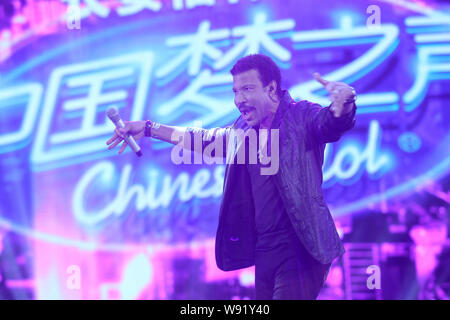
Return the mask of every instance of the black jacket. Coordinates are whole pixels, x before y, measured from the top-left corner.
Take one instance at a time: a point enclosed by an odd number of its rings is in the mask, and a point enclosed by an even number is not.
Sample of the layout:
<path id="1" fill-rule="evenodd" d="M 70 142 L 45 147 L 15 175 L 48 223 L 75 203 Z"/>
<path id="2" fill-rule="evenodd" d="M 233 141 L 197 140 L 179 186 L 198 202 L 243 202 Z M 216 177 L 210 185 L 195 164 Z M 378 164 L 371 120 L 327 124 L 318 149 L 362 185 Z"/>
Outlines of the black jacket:
<path id="1" fill-rule="evenodd" d="M 291 222 L 298 237 L 313 258 L 323 264 L 329 264 L 337 257 L 345 252 L 322 193 L 322 169 L 325 143 L 337 141 L 343 133 L 354 126 L 356 107 L 348 114 L 335 118 L 330 109 L 304 100 L 296 103 L 292 98 L 285 90 L 271 128 L 279 128 L 279 169 L 274 179 Z M 253 201 L 249 176 L 244 164 L 235 163 L 226 165 L 223 198 L 221 203 L 215 248 L 217 265 L 221 270 L 228 271 L 248 267 L 254 265 L 256 234 Z M 247 130 L 249 127 L 243 118 L 239 117 L 231 127 L 202 130 L 206 141 L 203 147 L 208 144 L 208 140 L 214 141 L 215 137 L 227 135 L 233 129 Z M 197 130 L 189 128 L 192 133 Z"/>

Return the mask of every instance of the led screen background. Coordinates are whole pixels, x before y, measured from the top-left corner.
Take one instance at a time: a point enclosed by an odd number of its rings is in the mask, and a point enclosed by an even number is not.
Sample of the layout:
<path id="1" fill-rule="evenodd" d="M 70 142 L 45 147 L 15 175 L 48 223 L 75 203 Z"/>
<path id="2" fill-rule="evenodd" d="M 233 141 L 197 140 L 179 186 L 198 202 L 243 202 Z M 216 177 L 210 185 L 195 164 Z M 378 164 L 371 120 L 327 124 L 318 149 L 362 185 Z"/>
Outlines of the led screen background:
<path id="1" fill-rule="evenodd" d="M 325 79 L 346 82 L 358 91 L 356 126 L 337 142 L 326 146 L 323 191 L 349 253 L 337 262 L 321 298 L 351 299 L 362 298 L 424 298 L 426 282 L 443 261 L 448 243 L 449 161 L 449 81 L 450 69 L 449 8 L 440 2 L 342 1 L 282 1 L 171 1 L 158 2 L 80 1 L 82 18 L 78 30 L 66 1 L 31 1 L 15 16 L 10 27 L 2 30 L 0 93 L 0 145 L 1 191 L 0 224 L 3 239 L 2 264 L 2 298 L 111 299 L 252 298 L 253 268 L 227 273 L 217 269 L 214 258 L 214 240 L 223 185 L 224 165 L 173 164 L 170 145 L 154 140 L 139 141 L 145 155 L 139 159 L 131 152 L 121 155 L 105 148 L 114 128 L 104 114 L 109 107 L 116 105 L 123 119 L 149 119 L 166 124 L 209 128 L 229 125 L 240 115 L 233 102 L 231 68 L 237 58 L 257 51 L 271 56 L 282 70 L 282 85 L 297 100 L 306 99 L 326 106 L 330 103 L 324 91 L 311 75 L 319 71 Z M 352 288 L 351 251 L 361 245 L 367 252 L 367 265 L 380 265 L 385 288 L 367 291 Z M 404 258 L 402 280 L 390 285 L 388 279 L 394 277 L 389 257 Z M 427 256 L 420 256 L 420 245 L 434 246 Z M 432 283 L 446 293 L 445 277 Z M 423 245 L 423 231 L 432 242 Z"/>

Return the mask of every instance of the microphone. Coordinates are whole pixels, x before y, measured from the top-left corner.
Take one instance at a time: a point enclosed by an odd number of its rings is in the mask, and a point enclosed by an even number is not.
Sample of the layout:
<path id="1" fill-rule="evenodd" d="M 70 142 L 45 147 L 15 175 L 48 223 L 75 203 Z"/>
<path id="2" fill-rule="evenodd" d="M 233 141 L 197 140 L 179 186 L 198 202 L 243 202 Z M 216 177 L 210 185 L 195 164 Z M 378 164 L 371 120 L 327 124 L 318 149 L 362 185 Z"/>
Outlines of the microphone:
<path id="1" fill-rule="evenodd" d="M 106 112 L 107 115 L 117 128 L 124 128 L 124 123 L 120 117 L 117 108 L 113 107 L 110 107 Z M 141 148 L 140 147 L 136 142 L 131 134 L 127 133 L 124 135 L 124 139 L 131 149 L 135 152 L 138 157 L 142 156 Z"/>

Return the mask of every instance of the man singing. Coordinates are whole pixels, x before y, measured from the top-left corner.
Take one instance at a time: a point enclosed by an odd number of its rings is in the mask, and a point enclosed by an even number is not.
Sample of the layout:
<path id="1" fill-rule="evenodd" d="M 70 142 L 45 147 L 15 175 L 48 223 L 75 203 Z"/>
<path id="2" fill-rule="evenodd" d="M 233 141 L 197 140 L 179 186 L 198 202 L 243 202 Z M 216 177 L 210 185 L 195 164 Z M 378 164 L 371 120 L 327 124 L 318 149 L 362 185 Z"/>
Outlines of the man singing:
<path id="1" fill-rule="evenodd" d="M 323 80 L 318 73 L 314 75 L 330 94 L 332 104 L 325 108 L 305 100 L 296 103 L 286 90 L 282 90 L 280 70 L 270 58 L 261 54 L 252 54 L 238 60 L 232 69 L 234 101 L 241 114 L 231 127 L 208 129 L 168 126 L 150 121 L 125 122 L 125 128 L 116 129 L 114 135 L 107 142 L 109 150 L 123 141 L 119 153 L 123 152 L 127 145 L 123 138 L 125 134 L 131 134 L 136 139 L 148 136 L 175 144 L 185 143 L 182 148 L 197 150 L 189 143 L 194 139 L 174 139 L 179 136 L 200 134 L 205 137 L 202 148 L 215 139 L 228 137 L 233 130 L 279 130 L 279 167 L 275 175 L 260 174 L 265 161 L 259 160 L 255 163 L 236 164 L 226 162 L 224 188 L 215 245 L 217 266 L 222 270 L 230 271 L 255 265 L 255 299 L 316 299 L 324 283 L 333 260 L 345 252 L 322 193 L 322 169 L 325 143 L 337 141 L 343 133 L 354 126 L 356 109 L 355 100 L 356 96 L 353 88 L 344 83 Z"/>

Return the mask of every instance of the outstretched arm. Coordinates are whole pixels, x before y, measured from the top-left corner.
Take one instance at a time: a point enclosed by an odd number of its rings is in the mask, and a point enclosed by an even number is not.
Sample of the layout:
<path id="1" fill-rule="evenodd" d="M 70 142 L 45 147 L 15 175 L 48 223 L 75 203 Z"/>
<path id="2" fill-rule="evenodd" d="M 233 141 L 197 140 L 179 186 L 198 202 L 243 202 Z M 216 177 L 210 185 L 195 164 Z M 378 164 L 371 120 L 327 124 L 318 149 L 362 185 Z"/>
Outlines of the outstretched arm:
<path id="1" fill-rule="evenodd" d="M 171 126 L 153 122 L 150 130 L 146 131 L 150 133 L 151 137 L 176 145 L 179 145 L 185 149 L 202 153 L 205 147 L 215 139 L 219 137 L 224 138 L 228 128 L 218 128 L 208 129 L 188 127 Z M 113 135 L 106 143 L 109 149 L 113 148 L 123 141 L 120 149 L 118 153 L 121 154 L 127 146 L 126 142 L 123 138 L 125 134 L 129 134 L 133 136 L 136 141 L 144 137 L 145 137 L 146 127 L 147 121 L 143 120 L 144 121 L 125 121 L 124 124 L 125 124 L 124 128 L 116 128 Z M 202 142 L 202 144 L 195 144 L 194 136 L 197 136 Z"/>
<path id="2" fill-rule="evenodd" d="M 113 136 L 105 143 L 109 145 L 108 149 L 111 149 L 115 147 L 121 142 L 123 141 L 120 149 L 118 153 L 120 154 L 126 149 L 127 145 L 126 141 L 124 141 L 124 136 L 128 134 L 133 136 L 136 141 L 144 137 L 145 137 L 146 125 L 147 121 L 143 120 L 139 121 L 124 121 L 124 128 L 115 128 Z M 174 144 L 178 144 L 186 128 L 165 125 L 159 124 L 154 124 L 150 131 L 152 137 Z M 180 138 L 176 141 L 175 141 L 174 137 Z"/>

